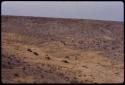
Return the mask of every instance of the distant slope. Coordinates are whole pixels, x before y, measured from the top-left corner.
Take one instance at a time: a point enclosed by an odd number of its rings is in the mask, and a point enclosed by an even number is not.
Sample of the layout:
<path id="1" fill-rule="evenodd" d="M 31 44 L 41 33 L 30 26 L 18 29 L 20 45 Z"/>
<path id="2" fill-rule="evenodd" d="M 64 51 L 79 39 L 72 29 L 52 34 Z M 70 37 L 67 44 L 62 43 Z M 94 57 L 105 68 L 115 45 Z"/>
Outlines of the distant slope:
<path id="1" fill-rule="evenodd" d="M 39 17 L 35 17 L 11 16 L 2 16 L 2 32 L 8 32 L 21 34 L 32 37 L 37 38 L 39 43 L 48 41 L 48 42 L 52 40 L 57 41 L 62 41 L 69 40 L 65 42 L 69 43 L 67 44 L 75 48 L 80 48 L 78 47 L 85 49 L 94 48 L 99 50 L 103 50 L 109 54 L 110 54 L 116 58 L 117 59 L 118 54 L 123 54 L 123 22 L 109 21 L 94 20 L 78 19 L 71 19 L 55 18 Z M 72 38 L 71 40 L 70 40 L 66 38 L 68 36 Z M 122 56 L 120 60 L 123 60 L 123 55 Z M 116 54 L 114 53 L 119 52 Z M 88 46 L 89 44 L 89 48 Z M 36 44 L 36 41 L 35 42 Z M 78 45 L 75 45 L 76 44 Z"/>

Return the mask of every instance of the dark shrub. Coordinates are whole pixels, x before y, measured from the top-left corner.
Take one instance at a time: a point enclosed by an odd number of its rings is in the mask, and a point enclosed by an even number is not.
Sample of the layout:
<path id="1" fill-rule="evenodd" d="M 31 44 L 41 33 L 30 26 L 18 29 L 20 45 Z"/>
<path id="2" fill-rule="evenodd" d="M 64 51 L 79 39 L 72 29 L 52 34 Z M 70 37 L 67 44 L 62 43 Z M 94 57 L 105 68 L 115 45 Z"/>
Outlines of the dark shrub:
<path id="1" fill-rule="evenodd" d="M 62 60 L 62 62 L 66 63 L 70 63 L 66 60 Z"/>
<path id="2" fill-rule="evenodd" d="M 36 52 L 32 52 L 37 56 L 40 55 Z"/>
<path id="3" fill-rule="evenodd" d="M 48 57 L 44 57 L 49 60 L 52 58 Z"/>
<path id="4" fill-rule="evenodd" d="M 14 76 L 18 77 L 19 76 L 16 72 L 14 75 Z"/>
<path id="5" fill-rule="evenodd" d="M 27 51 L 32 52 L 32 50 L 31 49 L 27 49 Z"/>

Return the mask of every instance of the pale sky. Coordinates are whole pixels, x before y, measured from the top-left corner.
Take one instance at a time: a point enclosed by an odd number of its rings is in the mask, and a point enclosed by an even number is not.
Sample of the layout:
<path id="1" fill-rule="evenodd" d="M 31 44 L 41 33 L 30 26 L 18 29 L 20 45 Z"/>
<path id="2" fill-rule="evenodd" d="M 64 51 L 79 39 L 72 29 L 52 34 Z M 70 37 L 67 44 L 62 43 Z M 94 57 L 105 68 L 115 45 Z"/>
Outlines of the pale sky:
<path id="1" fill-rule="evenodd" d="M 87 19 L 103 20 L 120 21 L 124 21 L 124 6 L 123 2 L 117 1 L 118 2 L 114 1 L 111 2 L 107 1 L 108 2 L 104 1 L 97 2 L 87 1 L 55 1 L 5 1 L 3 2 L 2 3 L 2 15 L 8 15 L 25 16 L 33 16 L 48 17 L 65 18 L 70 18 Z"/>

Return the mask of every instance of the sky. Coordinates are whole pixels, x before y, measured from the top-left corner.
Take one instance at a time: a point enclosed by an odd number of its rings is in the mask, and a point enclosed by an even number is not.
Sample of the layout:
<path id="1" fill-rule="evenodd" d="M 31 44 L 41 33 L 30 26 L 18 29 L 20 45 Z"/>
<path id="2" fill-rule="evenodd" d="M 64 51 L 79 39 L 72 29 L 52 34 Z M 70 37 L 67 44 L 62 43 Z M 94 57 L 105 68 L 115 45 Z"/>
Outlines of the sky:
<path id="1" fill-rule="evenodd" d="M 64 18 L 69 18 L 86 19 L 102 20 L 119 21 L 124 21 L 124 6 L 123 2 L 117 1 L 102 1 L 98 2 L 86 1 L 47 1 L 49 2 L 45 1 L 3 1 L 2 3 L 2 7 L 1 11 L 2 15 L 8 15 L 25 16 L 34 16 L 47 17 Z"/>

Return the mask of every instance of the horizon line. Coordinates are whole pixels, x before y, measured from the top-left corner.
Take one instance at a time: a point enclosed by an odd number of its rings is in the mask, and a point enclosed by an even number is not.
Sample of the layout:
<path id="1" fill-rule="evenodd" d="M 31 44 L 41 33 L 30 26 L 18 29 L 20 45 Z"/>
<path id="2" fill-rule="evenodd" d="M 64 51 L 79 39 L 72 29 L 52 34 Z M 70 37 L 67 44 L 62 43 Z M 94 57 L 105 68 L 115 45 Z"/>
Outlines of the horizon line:
<path id="1" fill-rule="evenodd" d="M 52 18 L 59 19 L 64 19 L 77 20 L 86 20 L 99 21 L 103 21 L 116 22 L 120 22 L 124 23 L 124 19 L 123 21 L 119 21 L 109 20 L 105 20 L 97 19 L 93 19 L 85 18 L 87 19 L 79 18 L 69 18 L 65 17 L 67 18 L 61 17 L 50 17 L 44 16 L 46 17 L 40 16 L 33 16 L 29 15 L 31 16 L 25 15 L 2 15 L 1 13 L 1 16 L 10 16 L 15 17 L 13 16 L 18 17 L 28 17 L 41 18 L 50 18 L 54 19 Z"/>

